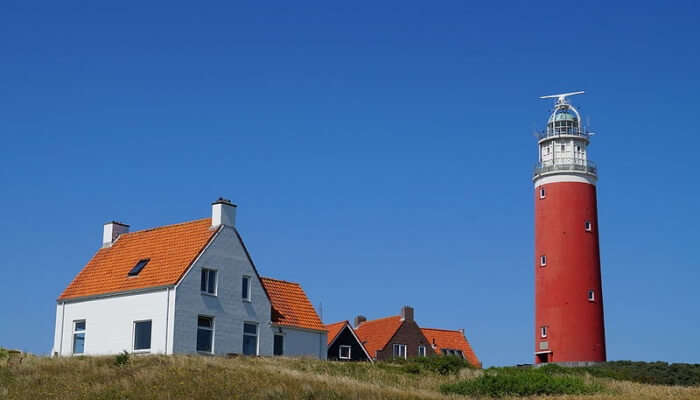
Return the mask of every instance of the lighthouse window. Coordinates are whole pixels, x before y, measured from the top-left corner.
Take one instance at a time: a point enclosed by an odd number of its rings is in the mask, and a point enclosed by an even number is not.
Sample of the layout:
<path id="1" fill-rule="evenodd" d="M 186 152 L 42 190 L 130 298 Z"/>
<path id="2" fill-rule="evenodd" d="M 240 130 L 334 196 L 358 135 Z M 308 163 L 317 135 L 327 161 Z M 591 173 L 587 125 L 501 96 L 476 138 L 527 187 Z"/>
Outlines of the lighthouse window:
<path id="1" fill-rule="evenodd" d="M 592 229 L 592 225 L 590 221 L 586 221 L 585 224 L 585 230 L 587 231 L 591 231 Z"/>
<path id="2" fill-rule="evenodd" d="M 542 266 L 546 266 L 547 262 L 547 260 L 546 255 L 542 255 L 540 258 L 540 265 Z"/>
<path id="3" fill-rule="evenodd" d="M 595 301 L 595 291 L 593 290 L 589 290 L 588 293 L 588 300 L 592 302 L 593 301 Z"/>
<path id="4" fill-rule="evenodd" d="M 541 188 L 539 192 L 540 199 L 541 199 L 545 198 L 546 192 L 545 194 L 545 189 L 543 188 Z"/>
<path id="5" fill-rule="evenodd" d="M 548 335 L 548 331 L 547 326 L 541 326 L 540 331 L 540 335 L 542 338 L 546 338 Z"/>
<path id="6" fill-rule="evenodd" d="M 566 147 L 563 143 L 561 146 L 561 151 L 564 152 L 566 148 Z"/>

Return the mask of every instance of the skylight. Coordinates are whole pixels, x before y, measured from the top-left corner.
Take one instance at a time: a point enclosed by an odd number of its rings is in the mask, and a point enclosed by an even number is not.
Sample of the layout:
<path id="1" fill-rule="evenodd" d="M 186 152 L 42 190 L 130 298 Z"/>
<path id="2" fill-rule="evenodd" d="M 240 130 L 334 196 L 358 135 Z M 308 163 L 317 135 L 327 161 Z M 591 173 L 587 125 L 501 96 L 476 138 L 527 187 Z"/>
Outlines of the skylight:
<path id="1" fill-rule="evenodd" d="M 142 259 L 137 262 L 137 264 L 128 272 L 128 276 L 135 276 L 139 274 L 147 264 L 150 260 L 151 259 Z"/>

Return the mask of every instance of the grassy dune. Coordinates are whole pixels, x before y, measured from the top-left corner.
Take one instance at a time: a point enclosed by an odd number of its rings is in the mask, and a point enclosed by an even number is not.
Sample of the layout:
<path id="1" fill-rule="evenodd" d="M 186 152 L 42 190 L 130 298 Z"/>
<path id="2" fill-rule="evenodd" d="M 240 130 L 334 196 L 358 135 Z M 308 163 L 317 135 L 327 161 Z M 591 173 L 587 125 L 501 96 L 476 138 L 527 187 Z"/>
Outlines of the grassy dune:
<path id="1" fill-rule="evenodd" d="M 472 378 L 482 372 L 466 369 L 457 374 L 445 376 L 430 372 L 410 373 L 398 366 L 357 363 L 324 362 L 304 359 L 270 358 L 223 358 L 188 356 L 144 356 L 131 358 L 126 365 L 118 366 L 114 357 L 47 358 L 41 357 L 27 357 L 20 365 L 8 366 L 0 362 L 0 399 L 210 399 L 453 399 L 466 397 L 440 394 L 440 385 Z M 700 399 L 700 387 L 655 386 L 586 376 L 585 379 L 603 386 L 605 391 L 594 395 L 566 396 L 557 397 L 564 399 Z M 533 397 L 539 399 L 556 397 Z"/>

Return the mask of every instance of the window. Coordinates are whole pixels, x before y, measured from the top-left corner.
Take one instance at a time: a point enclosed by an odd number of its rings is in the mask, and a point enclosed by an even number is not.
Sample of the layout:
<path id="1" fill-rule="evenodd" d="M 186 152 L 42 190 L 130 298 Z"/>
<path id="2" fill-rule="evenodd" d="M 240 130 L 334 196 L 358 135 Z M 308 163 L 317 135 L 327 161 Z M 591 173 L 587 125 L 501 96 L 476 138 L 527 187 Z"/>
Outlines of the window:
<path id="1" fill-rule="evenodd" d="M 284 336 L 281 334 L 275 334 L 274 337 L 273 355 L 278 356 L 279 356 L 283 355 L 284 345 Z"/>
<path id="2" fill-rule="evenodd" d="M 406 359 L 407 357 L 407 345 L 403 344 L 393 344 L 393 357 L 396 358 L 402 358 Z"/>
<path id="3" fill-rule="evenodd" d="M 152 323 L 151 319 L 146 321 L 138 321 L 134 322 L 134 328 L 133 351 L 146 351 L 150 350 L 151 346 L 151 333 Z"/>
<path id="4" fill-rule="evenodd" d="M 588 300 L 592 302 L 595 301 L 595 291 L 593 290 L 589 290 L 588 293 Z"/>
<path id="5" fill-rule="evenodd" d="M 548 331 L 547 326 L 542 326 L 540 329 L 540 335 L 542 338 L 546 338 L 548 334 Z"/>
<path id="6" fill-rule="evenodd" d="M 547 262 L 547 258 L 546 255 L 541 255 L 540 260 L 540 266 L 546 266 Z"/>
<path id="7" fill-rule="evenodd" d="M 539 192 L 539 196 L 541 200 L 542 199 L 546 197 L 546 193 L 544 188 L 541 188 Z"/>
<path id="8" fill-rule="evenodd" d="M 585 221 L 585 230 L 590 232 L 592 229 L 592 225 L 590 221 Z"/>
<path id="9" fill-rule="evenodd" d="M 128 272 L 128 276 L 136 276 L 140 273 L 150 260 L 151 259 L 142 259 L 137 262 L 137 264 Z"/>
<path id="10" fill-rule="evenodd" d="M 251 299 L 250 281 L 251 282 L 250 276 L 243 276 L 242 279 L 242 299 L 245 300 L 250 301 Z"/>
<path id="11" fill-rule="evenodd" d="M 85 335 L 86 327 L 86 320 L 78 320 L 73 322 L 73 354 L 83 354 L 84 352 Z"/>
<path id="12" fill-rule="evenodd" d="M 578 145 L 577 144 L 576 149 L 578 152 L 581 152 L 581 147 L 582 146 Z"/>
<path id="13" fill-rule="evenodd" d="M 444 356 L 448 355 L 448 350 L 446 349 L 442 349 L 441 351 L 443 355 L 446 355 Z"/>
<path id="14" fill-rule="evenodd" d="M 217 271 L 210 269 L 202 269 L 201 274 L 201 292 L 212 295 L 216 295 L 217 285 Z"/>
<path id="15" fill-rule="evenodd" d="M 257 331 L 257 325 L 254 323 L 244 323 L 243 332 L 243 354 L 248 355 L 257 355 L 257 346 L 258 342 Z"/>
<path id="16" fill-rule="evenodd" d="M 339 359 L 351 359 L 351 346 L 345 345 L 341 345 L 339 348 Z"/>
<path id="17" fill-rule="evenodd" d="M 421 357 L 425 357 L 426 355 L 426 346 L 422 345 L 419 345 L 418 348 L 418 356 Z"/>
<path id="18" fill-rule="evenodd" d="M 566 146 L 567 145 L 563 144 L 561 146 L 561 152 L 564 152 L 566 150 Z"/>
<path id="19" fill-rule="evenodd" d="M 460 350 L 456 350 L 455 353 L 458 357 L 464 359 L 464 356 L 462 351 Z"/>
<path id="20" fill-rule="evenodd" d="M 196 351 L 201 352 L 212 353 L 213 351 L 214 324 L 214 320 L 212 317 L 202 316 L 198 316 L 197 334 Z"/>

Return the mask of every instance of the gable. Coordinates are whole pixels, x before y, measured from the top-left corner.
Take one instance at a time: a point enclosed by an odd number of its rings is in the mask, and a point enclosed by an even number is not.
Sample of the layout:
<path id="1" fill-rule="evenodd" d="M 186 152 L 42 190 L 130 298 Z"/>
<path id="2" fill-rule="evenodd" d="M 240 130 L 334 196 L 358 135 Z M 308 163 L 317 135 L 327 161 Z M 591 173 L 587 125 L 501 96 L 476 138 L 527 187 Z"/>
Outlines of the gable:
<path id="1" fill-rule="evenodd" d="M 122 234 L 111 247 L 100 249 L 78 274 L 63 292 L 57 300 L 64 300 L 166 286 L 175 285 L 219 230 L 211 228 L 211 218 L 206 218 L 189 222 Z M 148 262 L 138 274 L 129 276 L 129 272 L 141 261 L 148 258 Z"/>

